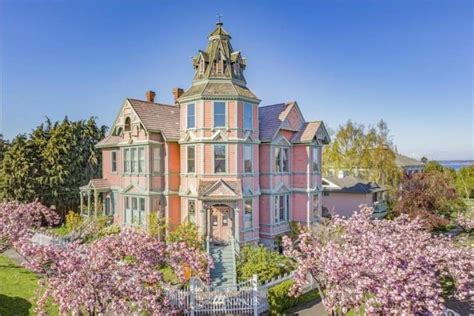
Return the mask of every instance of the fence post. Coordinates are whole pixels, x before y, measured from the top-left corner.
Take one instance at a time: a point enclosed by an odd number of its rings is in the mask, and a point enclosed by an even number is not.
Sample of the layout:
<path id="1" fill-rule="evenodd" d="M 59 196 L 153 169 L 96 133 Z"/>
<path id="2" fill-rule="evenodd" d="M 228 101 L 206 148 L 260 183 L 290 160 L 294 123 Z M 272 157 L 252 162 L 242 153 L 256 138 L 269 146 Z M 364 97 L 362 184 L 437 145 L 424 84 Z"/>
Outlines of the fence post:
<path id="1" fill-rule="evenodd" d="M 194 316 L 195 302 L 195 280 L 193 276 L 191 279 L 190 277 L 190 315 L 193 316 Z"/>
<path id="2" fill-rule="evenodd" d="M 253 296 L 253 312 L 254 316 L 258 316 L 258 277 L 255 273 L 252 278 Z"/>

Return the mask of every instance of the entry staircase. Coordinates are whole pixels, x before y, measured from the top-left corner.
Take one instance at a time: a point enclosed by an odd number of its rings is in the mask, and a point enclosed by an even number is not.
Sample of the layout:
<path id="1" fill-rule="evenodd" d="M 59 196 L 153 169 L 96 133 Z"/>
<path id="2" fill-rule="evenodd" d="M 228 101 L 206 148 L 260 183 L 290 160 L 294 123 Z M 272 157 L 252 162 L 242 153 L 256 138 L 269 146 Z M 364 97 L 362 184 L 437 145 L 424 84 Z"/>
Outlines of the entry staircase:
<path id="1" fill-rule="evenodd" d="M 233 240 L 227 245 L 217 245 L 210 243 L 209 246 L 209 252 L 214 262 L 214 268 L 210 270 L 211 282 L 212 287 L 230 287 L 235 286 L 236 282 L 236 267 L 235 248 L 235 244 Z"/>

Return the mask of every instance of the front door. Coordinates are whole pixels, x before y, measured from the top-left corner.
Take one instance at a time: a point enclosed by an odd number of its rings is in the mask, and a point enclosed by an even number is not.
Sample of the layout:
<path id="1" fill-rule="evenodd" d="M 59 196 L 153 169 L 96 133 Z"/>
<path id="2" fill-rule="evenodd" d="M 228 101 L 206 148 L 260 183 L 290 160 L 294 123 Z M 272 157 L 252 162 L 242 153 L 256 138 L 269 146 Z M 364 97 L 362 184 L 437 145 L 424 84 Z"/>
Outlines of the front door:
<path id="1" fill-rule="evenodd" d="M 212 241 L 216 244 L 226 244 L 230 241 L 232 234 L 232 226 L 231 207 L 224 205 L 216 205 L 211 208 L 212 211 L 211 216 L 211 223 Z"/>

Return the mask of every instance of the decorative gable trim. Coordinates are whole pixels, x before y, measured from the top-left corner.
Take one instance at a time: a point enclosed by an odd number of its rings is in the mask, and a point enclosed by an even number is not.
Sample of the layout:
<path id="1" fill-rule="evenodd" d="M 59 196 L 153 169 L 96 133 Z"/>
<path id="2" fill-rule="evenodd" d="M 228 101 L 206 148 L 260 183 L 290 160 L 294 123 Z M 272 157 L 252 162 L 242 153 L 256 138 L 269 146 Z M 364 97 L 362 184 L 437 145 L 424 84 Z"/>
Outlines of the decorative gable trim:
<path id="1" fill-rule="evenodd" d="M 279 135 L 272 143 L 273 145 L 286 146 L 290 146 L 292 145 L 290 141 L 283 136 Z"/>
<path id="2" fill-rule="evenodd" d="M 131 184 L 126 187 L 122 189 L 120 193 L 125 194 L 143 194 L 147 193 L 143 189 L 139 187 L 134 185 L 135 184 Z"/>

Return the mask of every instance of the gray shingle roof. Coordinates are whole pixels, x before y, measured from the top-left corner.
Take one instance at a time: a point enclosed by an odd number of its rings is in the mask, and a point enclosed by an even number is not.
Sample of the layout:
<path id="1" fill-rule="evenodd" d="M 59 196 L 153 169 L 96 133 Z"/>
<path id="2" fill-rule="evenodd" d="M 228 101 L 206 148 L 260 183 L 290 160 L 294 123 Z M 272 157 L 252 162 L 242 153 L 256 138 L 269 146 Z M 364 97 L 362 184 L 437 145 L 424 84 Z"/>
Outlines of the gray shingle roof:
<path id="1" fill-rule="evenodd" d="M 232 82 L 228 81 L 229 82 L 209 82 L 192 86 L 180 97 L 180 101 L 190 98 L 197 97 L 218 97 L 216 96 L 225 97 L 244 97 L 258 100 L 257 96 L 251 91 L 247 87 L 238 85 Z"/>
<path id="2" fill-rule="evenodd" d="M 160 131 L 166 139 L 179 139 L 179 128 L 180 112 L 179 107 L 170 105 L 153 103 L 145 101 L 133 99 L 128 99 L 128 100 L 147 130 L 152 131 Z"/>
<path id="3" fill-rule="evenodd" d="M 347 193 L 366 194 L 380 191 L 384 191 L 387 189 L 383 186 L 381 186 L 374 182 L 366 181 L 354 176 L 346 176 L 342 178 L 337 177 L 333 176 L 323 177 L 323 182 L 326 181 L 334 184 L 338 186 L 338 188 L 328 187 L 323 185 L 324 191 Z"/>
<path id="4" fill-rule="evenodd" d="M 402 168 L 407 167 L 423 167 L 425 164 L 422 162 L 404 155 L 397 153 L 395 153 L 396 159 L 395 157 L 395 162 L 397 165 L 398 166 Z"/>
<path id="5" fill-rule="evenodd" d="M 311 142 L 314 138 L 316 135 L 317 130 L 318 130 L 321 125 L 321 121 L 315 121 L 311 122 L 305 122 L 301 130 L 294 135 L 292 139 L 292 142 L 299 143 Z"/>
<path id="6" fill-rule="evenodd" d="M 259 136 L 262 141 L 271 141 L 273 137 L 279 128 L 283 120 L 279 115 L 288 107 L 290 103 L 281 103 L 279 104 L 270 105 L 266 106 L 262 106 L 258 108 L 259 112 L 259 131 L 260 135 Z"/>

